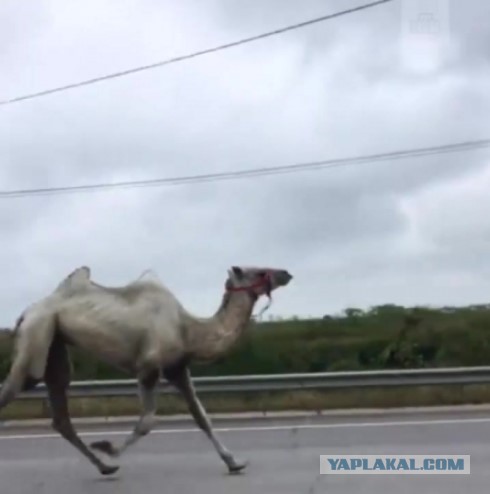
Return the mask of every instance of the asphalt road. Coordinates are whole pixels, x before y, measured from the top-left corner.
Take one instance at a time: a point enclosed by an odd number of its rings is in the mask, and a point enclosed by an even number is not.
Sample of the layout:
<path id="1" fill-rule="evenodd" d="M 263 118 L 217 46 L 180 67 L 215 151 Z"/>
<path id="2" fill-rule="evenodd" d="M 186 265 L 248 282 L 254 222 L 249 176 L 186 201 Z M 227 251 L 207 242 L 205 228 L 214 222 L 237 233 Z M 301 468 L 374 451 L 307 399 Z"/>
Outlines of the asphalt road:
<path id="1" fill-rule="evenodd" d="M 229 476 L 206 437 L 189 422 L 160 426 L 118 461 L 122 468 L 113 478 L 101 477 L 94 468 L 69 445 L 47 429 L 0 429 L 0 494 L 7 494 L 83 494 L 134 494 L 138 493 L 201 494 L 278 494 L 361 493 L 366 494 L 395 493 L 466 494 L 487 492 L 490 481 L 490 413 L 458 413 L 397 415 L 392 414 L 313 418 L 294 418 L 236 421 L 215 421 L 215 426 L 227 446 L 240 456 L 251 461 L 248 469 L 241 475 Z M 471 454 L 471 475 L 319 475 L 319 455 L 324 454 Z M 128 428 L 120 426 L 79 428 L 85 441 L 106 437 L 119 441 Z"/>

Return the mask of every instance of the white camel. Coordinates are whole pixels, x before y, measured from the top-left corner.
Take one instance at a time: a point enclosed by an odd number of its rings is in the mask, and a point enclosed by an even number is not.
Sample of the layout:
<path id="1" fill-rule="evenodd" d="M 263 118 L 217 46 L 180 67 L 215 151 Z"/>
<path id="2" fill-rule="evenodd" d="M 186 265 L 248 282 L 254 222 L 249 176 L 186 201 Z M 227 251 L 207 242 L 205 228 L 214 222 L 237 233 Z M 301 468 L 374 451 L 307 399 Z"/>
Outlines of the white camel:
<path id="1" fill-rule="evenodd" d="M 45 380 L 50 402 L 53 428 L 92 462 L 103 475 L 114 474 L 120 467 L 105 464 L 91 449 L 102 452 L 111 457 L 117 457 L 140 438 L 150 432 L 155 422 L 157 385 L 162 375 L 181 392 L 196 423 L 206 434 L 231 473 L 242 471 L 247 463 L 236 458 L 217 437 L 192 384 L 189 368 L 190 361 L 204 362 L 213 360 L 225 354 L 239 339 L 251 317 L 254 305 L 260 296 L 269 295 L 274 289 L 288 284 L 292 277 L 286 270 L 232 267 L 228 272 L 223 299 L 217 312 L 211 318 L 198 318 L 189 313 L 169 290 L 157 280 L 141 278 L 123 287 L 105 287 L 91 281 L 89 268 L 84 266 L 77 269 L 61 282 L 51 294 L 26 309 L 19 318 L 14 329 L 15 351 L 12 366 L 0 392 L 0 410 L 13 400 L 19 392 L 34 388 L 40 381 Z M 87 447 L 77 434 L 70 420 L 67 398 L 71 366 L 68 351 L 69 346 L 77 347 L 137 378 L 141 405 L 141 416 L 133 430 L 118 448 L 108 441 L 96 441 Z"/>

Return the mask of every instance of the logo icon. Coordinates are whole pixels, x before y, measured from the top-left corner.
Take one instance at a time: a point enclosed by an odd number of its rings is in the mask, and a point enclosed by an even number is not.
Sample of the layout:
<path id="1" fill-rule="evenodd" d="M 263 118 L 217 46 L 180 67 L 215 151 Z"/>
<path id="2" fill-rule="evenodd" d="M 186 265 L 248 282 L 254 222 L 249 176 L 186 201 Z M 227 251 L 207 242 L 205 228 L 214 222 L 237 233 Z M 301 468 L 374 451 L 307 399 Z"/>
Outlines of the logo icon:
<path id="1" fill-rule="evenodd" d="M 450 53 L 449 0 L 402 0 L 401 19 L 401 62 L 405 70 L 424 73 L 436 71 L 444 64 Z"/>

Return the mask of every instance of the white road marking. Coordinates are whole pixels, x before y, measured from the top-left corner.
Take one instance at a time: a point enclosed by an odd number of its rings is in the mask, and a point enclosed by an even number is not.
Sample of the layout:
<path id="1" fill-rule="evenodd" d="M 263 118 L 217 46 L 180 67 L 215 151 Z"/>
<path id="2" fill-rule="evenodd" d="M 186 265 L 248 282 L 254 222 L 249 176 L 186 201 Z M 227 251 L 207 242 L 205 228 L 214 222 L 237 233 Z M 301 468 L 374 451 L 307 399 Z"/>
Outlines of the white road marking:
<path id="1" fill-rule="evenodd" d="M 327 429 L 350 428 L 403 426 L 424 425 L 444 425 L 459 424 L 490 423 L 490 416 L 489 418 L 447 419 L 421 420 L 394 421 L 378 422 L 358 422 L 326 424 L 309 424 L 265 426 L 225 427 L 215 428 L 215 432 L 249 432 L 272 431 L 281 431 L 295 429 L 307 430 L 310 429 Z M 0 435 L 0 441 L 7 440 L 48 439 L 57 439 L 62 437 L 58 434 L 52 433 L 41 433 L 39 434 Z M 118 436 L 127 434 L 128 430 L 124 431 L 116 430 L 108 431 L 93 431 L 79 432 L 80 437 Z M 199 428 L 182 428 L 178 429 L 155 429 L 150 434 L 172 434 L 202 432 Z"/>

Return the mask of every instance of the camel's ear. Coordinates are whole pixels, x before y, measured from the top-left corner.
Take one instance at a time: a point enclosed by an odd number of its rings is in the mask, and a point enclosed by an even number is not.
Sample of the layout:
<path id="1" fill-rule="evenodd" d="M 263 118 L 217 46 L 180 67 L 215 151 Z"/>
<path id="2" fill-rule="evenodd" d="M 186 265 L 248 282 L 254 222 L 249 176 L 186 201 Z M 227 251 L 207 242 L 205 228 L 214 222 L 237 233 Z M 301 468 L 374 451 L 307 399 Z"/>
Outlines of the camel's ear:
<path id="1" fill-rule="evenodd" d="M 244 274 L 242 269 L 241 268 L 237 266 L 233 266 L 232 269 L 233 274 L 239 279 L 243 278 Z"/>

